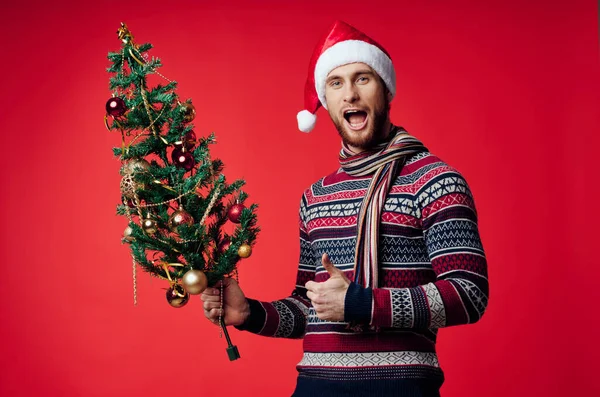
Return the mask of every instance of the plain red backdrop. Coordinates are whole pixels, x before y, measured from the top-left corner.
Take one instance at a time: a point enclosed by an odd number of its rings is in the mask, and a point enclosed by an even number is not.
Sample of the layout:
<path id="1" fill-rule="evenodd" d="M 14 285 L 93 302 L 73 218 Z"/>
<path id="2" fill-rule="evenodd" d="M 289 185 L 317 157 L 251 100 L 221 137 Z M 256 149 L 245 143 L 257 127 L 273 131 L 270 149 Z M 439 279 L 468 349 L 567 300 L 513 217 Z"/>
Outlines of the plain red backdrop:
<path id="1" fill-rule="evenodd" d="M 398 73 L 398 94 L 392 106 L 392 119 L 426 143 L 430 150 L 461 171 L 472 187 L 480 217 L 480 231 L 488 257 L 491 292 L 488 310 L 479 324 L 441 329 L 438 347 L 441 364 L 447 377 L 442 396 L 538 396 L 597 395 L 598 347 L 598 183 L 597 148 L 600 129 L 598 6 L 596 1 L 423 1 L 217 2 L 118 1 L 89 4 L 51 2 L 3 2 L 0 8 L 1 71 L 0 128 L 4 152 L 0 159 L 2 243 L 0 318 L 0 396 L 287 396 L 293 391 L 302 342 L 261 337 L 230 330 L 243 358 L 229 363 L 217 329 L 203 318 L 199 297 L 178 311 L 166 305 L 163 282 L 138 273 L 138 307 L 132 305 L 131 260 L 128 247 L 119 242 L 127 220 L 114 214 L 119 195 L 119 165 L 110 148 L 120 145 L 119 134 L 106 132 L 102 120 L 109 95 L 106 53 L 121 48 L 115 33 L 121 21 L 127 22 L 137 40 L 154 44 L 153 55 L 163 59 L 162 73 L 179 83 L 178 95 L 192 98 L 199 113 L 195 121 L 197 134 L 217 133 L 212 155 L 224 160 L 227 179 L 245 178 L 251 202 L 258 203 L 261 232 L 252 257 L 240 263 L 240 280 L 246 295 L 267 301 L 286 297 L 293 287 L 298 255 L 297 207 L 303 189 L 338 166 L 339 137 L 322 108 L 316 128 L 310 135 L 297 131 L 296 112 L 302 109 L 307 65 L 313 46 L 336 18 L 346 20 L 382 43 L 391 54 Z"/>

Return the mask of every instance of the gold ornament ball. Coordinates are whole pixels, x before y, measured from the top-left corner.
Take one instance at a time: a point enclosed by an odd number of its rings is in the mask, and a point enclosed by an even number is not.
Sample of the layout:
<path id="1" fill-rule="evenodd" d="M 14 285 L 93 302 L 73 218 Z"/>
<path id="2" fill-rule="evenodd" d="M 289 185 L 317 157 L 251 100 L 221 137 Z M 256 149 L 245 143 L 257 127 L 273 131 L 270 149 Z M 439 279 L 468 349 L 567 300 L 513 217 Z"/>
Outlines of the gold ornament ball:
<path id="1" fill-rule="evenodd" d="M 240 246 L 238 250 L 238 255 L 242 258 L 247 258 L 251 255 L 252 251 L 252 250 L 251 246 L 247 244 L 244 244 Z"/>
<path id="2" fill-rule="evenodd" d="M 197 270 L 190 270 L 185 273 L 182 279 L 182 284 L 185 289 L 189 294 L 196 295 L 200 294 L 206 289 L 208 282 L 207 278 L 204 272 Z"/>
<path id="3" fill-rule="evenodd" d="M 132 176 L 133 175 L 128 174 L 124 175 L 120 183 L 120 188 L 122 195 L 128 198 L 132 199 L 135 195 L 136 188 L 136 184 Z"/>
<path id="4" fill-rule="evenodd" d="M 137 191 L 145 188 L 144 184 L 135 181 L 133 175 L 129 173 L 124 175 L 120 183 L 120 188 L 122 195 L 129 199 L 133 199 L 135 196 Z"/>
<path id="5" fill-rule="evenodd" d="M 149 170 L 150 166 L 150 163 L 144 159 L 140 158 L 134 158 L 123 164 L 120 171 L 121 175 L 131 174 L 138 172 L 143 172 Z"/>
<path id="6" fill-rule="evenodd" d="M 130 242 L 135 240 L 135 238 L 131 236 L 133 229 L 129 226 L 128 225 L 124 231 L 123 235 L 124 240 Z"/>
<path id="7" fill-rule="evenodd" d="M 145 232 L 150 235 L 156 233 L 157 229 L 157 223 L 154 219 L 150 218 L 145 218 L 142 223 L 142 227 Z"/>
<path id="8" fill-rule="evenodd" d="M 181 207 L 174 212 L 170 217 L 168 222 L 170 230 L 175 232 L 180 225 L 186 225 L 191 226 L 194 221 L 193 217 L 186 211 Z"/>
<path id="9" fill-rule="evenodd" d="M 169 288 L 166 293 L 166 298 L 168 302 L 172 307 L 176 308 L 180 308 L 186 305 L 189 300 L 189 295 L 184 289 L 181 285 L 176 284 L 172 286 L 174 287 Z"/>
<path id="10" fill-rule="evenodd" d="M 191 103 L 184 103 L 182 105 L 184 113 L 184 122 L 188 123 L 192 121 L 195 117 L 196 113 L 195 108 Z"/>

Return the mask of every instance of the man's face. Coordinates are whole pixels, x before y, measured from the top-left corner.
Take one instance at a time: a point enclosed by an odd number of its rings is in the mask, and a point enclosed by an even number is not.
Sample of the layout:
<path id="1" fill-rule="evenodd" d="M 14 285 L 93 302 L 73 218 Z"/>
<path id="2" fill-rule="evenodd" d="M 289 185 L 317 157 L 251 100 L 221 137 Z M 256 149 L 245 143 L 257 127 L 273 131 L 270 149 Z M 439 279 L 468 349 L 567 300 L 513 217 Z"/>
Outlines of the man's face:
<path id="1" fill-rule="evenodd" d="M 359 152 L 374 146 L 384 140 L 389 132 L 389 103 L 391 97 L 382 80 L 371 67 L 363 63 L 353 63 L 338 67 L 330 72 L 326 81 L 325 96 L 327 104 L 327 109 L 331 118 L 344 142 L 355 152 Z"/>

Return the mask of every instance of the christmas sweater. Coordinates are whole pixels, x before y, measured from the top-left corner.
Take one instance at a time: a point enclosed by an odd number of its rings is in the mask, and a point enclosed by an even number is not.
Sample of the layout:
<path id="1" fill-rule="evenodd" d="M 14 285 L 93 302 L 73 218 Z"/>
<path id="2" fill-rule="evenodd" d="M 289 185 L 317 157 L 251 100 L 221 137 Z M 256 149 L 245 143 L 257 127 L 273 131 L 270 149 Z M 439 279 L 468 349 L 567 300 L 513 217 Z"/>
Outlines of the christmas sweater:
<path id="1" fill-rule="evenodd" d="M 436 354 L 436 333 L 440 328 L 476 322 L 482 317 L 488 302 L 487 264 L 478 229 L 477 215 L 472 194 L 467 183 L 460 173 L 426 150 L 409 158 L 391 188 L 382 211 L 379 241 L 379 280 L 377 288 L 365 288 L 352 281 L 346 294 L 344 322 L 332 322 L 319 319 L 306 296 L 305 283 L 310 280 L 324 283 L 330 276 L 321 263 L 322 254 L 327 252 L 333 264 L 353 280 L 358 213 L 372 176 L 352 177 L 340 169 L 311 185 L 301 196 L 299 217 L 300 257 L 295 288 L 289 297 L 271 303 L 248 298 L 251 316 L 238 329 L 269 337 L 303 338 L 303 357 L 297 366 L 298 383 L 294 396 L 379 395 L 435 395 L 445 379 Z M 431 394 L 424 394 L 423 390 L 432 390 Z"/>

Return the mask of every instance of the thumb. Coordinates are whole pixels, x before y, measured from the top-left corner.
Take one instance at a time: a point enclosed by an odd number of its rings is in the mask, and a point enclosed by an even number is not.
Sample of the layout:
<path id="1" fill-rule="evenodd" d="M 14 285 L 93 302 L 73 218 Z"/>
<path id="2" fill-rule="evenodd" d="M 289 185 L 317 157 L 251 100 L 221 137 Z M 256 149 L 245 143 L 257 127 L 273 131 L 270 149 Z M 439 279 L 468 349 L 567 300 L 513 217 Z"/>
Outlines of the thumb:
<path id="1" fill-rule="evenodd" d="M 323 266 L 328 272 L 331 277 L 336 276 L 343 276 L 343 272 L 337 268 L 335 266 L 331 261 L 327 253 L 324 253 L 322 257 L 322 262 Z"/>

